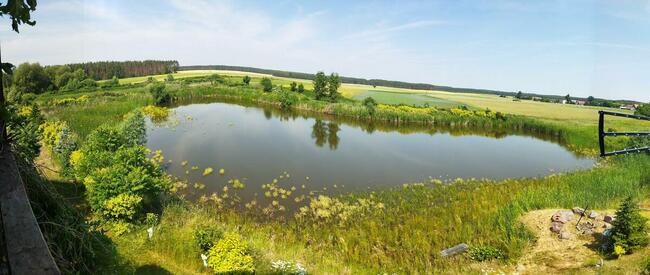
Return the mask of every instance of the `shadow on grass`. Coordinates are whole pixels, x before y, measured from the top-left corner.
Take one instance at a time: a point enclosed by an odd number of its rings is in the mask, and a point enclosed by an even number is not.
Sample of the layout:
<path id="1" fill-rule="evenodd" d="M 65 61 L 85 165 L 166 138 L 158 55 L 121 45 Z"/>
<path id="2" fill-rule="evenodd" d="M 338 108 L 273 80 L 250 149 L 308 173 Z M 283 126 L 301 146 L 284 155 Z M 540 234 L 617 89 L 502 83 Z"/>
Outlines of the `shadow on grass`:
<path id="1" fill-rule="evenodd" d="M 144 265 L 142 266 L 141 266 L 136 269 L 134 274 L 143 275 L 161 275 L 172 274 L 172 273 L 165 269 L 159 266 L 155 265 Z"/>

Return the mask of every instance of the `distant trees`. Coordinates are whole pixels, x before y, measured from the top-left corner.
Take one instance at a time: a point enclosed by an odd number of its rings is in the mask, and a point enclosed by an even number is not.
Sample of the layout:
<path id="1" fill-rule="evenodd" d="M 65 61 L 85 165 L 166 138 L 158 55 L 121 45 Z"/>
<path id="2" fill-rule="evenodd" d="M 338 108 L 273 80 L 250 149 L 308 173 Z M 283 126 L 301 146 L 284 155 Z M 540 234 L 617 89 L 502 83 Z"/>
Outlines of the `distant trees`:
<path id="1" fill-rule="evenodd" d="M 635 112 L 635 114 L 645 116 L 650 116 L 650 103 L 648 103 L 640 106 Z"/>
<path id="2" fill-rule="evenodd" d="M 247 75 L 243 77 L 243 80 L 242 80 L 245 85 L 249 85 L 249 84 L 251 80 L 251 78 Z"/>
<path id="3" fill-rule="evenodd" d="M 521 91 L 518 91 L 516 95 L 515 94 L 515 98 L 520 99 L 522 98 L 523 94 Z"/>
<path id="4" fill-rule="evenodd" d="M 263 87 L 264 92 L 271 92 L 273 88 L 273 85 L 271 79 L 264 77 L 261 81 L 260 83 Z"/>
<path id="5" fill-rule="evenodd" d="M 67 65 L 73 70 L 82 69 L 86 74 L 89 77 L 96 80 L 108 79 L 114 76 L 121 78 L 142 76 L 160 74 L 166 74 L 175 73 L 179 66 L 178 61 L 172 60 L 165 61 L 157 60 L 146 60 L 144 61 L 106 61 L 69 64 Z"/>
<path id="6" fill-rule="evenodd" d="M 338 74 L 333 73 L 328 77 L 322 72 L 318 72 L 315 76 L 313 82 L 314 88 L 314 92 L 316 99 L 320 100 L 324 99 L 328 99 L 335 102 L 338 97 L 338 89 L 342 83 Z"/>
<path id="7" fill-rule="evenodd" d="M 51 80 L 45 72 L 44 68 L 38 63 L 24 63 L 19 65 L 13 74 L 13 83 L 17 93 L 22 94 L 28 93 L 32 93 L 39 94 L 44 92 L 48 89 L 51 84 Z"/>

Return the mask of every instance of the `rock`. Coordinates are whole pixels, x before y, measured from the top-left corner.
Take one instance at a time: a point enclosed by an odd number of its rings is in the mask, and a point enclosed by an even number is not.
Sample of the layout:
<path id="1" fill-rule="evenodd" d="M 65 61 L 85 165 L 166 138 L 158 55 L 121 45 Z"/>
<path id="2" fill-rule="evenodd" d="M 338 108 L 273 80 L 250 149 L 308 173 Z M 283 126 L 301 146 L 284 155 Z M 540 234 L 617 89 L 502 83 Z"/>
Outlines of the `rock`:
<path id="1" fill-rule="evenodd" d="M 609 223 L 611 223 L 615 218 L 614 216 L 610 215 L 605 215 L 604 218 L 604 222 Z"/>
<path id="2" fill-rule="evenodd" d="M 560 222 L 552 222 L 551 225 L 550 230 L 555 233 L 560 233 L 562 231 L 564 224 Z"/>
<path id="3" fill-rule="evenodd" d="M 573 219 L 573 212 L 569 211 L 558 211 L 552 215 L 551 220 L 554 222 L 558 222 L 565 223 Z"/>
<path id="4" fill-rule="evenodd" d="M 579 207 L 576 207 L 572 208 L 572 211 L 574 214 L 581 215 L 584 213 L 585 209 Z"/>
<path id="5" fill-rule="evenodd" d="M 469 247 L 467 244 L 463 243 L 462 243 L 455 246 L 441 251 L 440 254 L 442 257 L 446 257 L 455 255 L 463 252 L 467 250 Z"/>
<path id="6" fill-rule="evenodd" d="M 604 223 L 603 226 L 603 228 L 607 229 L 611 229 L 613 226 L 612 225 L 608 223 Z"/>
<path id="7" fill-rule="evenodd" d="M 606 229 L 605 231 L 604 229 L 603 236 L 608 237 L 612 236 L 610 235 L 612 234 L 611 229 Z"/>
<path id="8" fill-rule="evenodd" d="M 594 219 L 598 217 L 599 215 L 597 212 L 593 211 L 590 212 L 588 217 L 592 219 Z"/>
<path id="9" fill-rule="evenodd" d="M 563 231 L 559 234 L 559 238 L 565 240 L 567 240 L 571 238 L 571 234 L 569 232 Z"/>

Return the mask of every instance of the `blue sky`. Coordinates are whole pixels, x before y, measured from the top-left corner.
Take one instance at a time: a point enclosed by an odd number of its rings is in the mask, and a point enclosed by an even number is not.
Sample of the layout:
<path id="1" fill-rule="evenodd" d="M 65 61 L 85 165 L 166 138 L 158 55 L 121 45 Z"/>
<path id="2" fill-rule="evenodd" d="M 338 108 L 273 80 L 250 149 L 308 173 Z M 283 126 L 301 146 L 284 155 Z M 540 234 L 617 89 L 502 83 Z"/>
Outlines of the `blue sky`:
<path id="1" fill-rule="evenodd" d="M 33 16 L 37 22 L 35 27 L 22 26 L 20 35 L 10 32 L 8 24 L 0 33 L 3 59 L 15 63 L 27 61 L 51 64 L 104 60 L 175 59 L 183 65 L 216 64 L 239 65 L 307 72 L 322 70 L 348 76 L 420 82 L 454 86 L 543 93 L 650 101 L 650 1 L 337 1 L 186 1 L 182 0 L 134 1 L 66 1 L 42 0 Z"/>

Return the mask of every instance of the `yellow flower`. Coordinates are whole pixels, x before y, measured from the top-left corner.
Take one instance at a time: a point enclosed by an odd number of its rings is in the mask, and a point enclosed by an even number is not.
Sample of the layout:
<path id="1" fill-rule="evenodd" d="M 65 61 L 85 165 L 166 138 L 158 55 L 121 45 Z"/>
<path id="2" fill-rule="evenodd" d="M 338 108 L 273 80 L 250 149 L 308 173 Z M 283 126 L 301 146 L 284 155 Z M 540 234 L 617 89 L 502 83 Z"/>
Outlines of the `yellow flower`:
<path id="1" fill-rule="evenodd" d="M 213 168 L 209 167 L 207 168 L 205 168 L 203 174 L 203 176 L 206 176 L 212 173 L 213 172 Z"/>
<path id="2" fill-rule="evenodd" d="M 223 169 L 222 167 L 219 171 L 219 174 L 223 176 L 225 173 L 224 167 Z"/>

